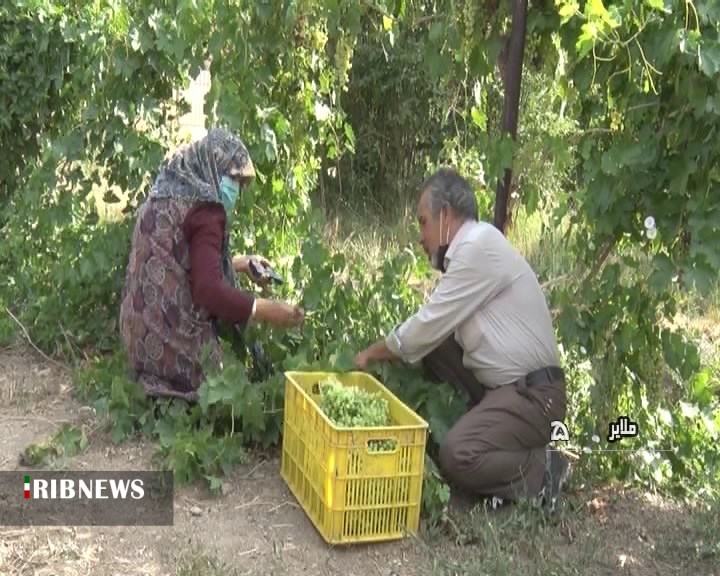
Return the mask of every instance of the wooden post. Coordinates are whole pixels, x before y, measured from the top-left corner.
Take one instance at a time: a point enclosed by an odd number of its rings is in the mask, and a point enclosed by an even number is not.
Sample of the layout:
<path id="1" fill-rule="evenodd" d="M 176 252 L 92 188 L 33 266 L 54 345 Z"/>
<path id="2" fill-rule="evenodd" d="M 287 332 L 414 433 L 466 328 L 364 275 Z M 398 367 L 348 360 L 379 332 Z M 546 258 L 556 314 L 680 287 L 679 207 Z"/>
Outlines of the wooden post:
<path id="1" fill-rule="evenodd" d="M 525 43 L 528 4 L 528 0 L 514 0 L 513 5 L 511 30 L 507 54 L 507 64 L 505 68 L 504 89 L 505 87 L 502 125 L 502 133 L 509 133 L 515 140 L 517 132 L 520 93 Z M 501 232 L 505 233 L 505 225 L 507 217 L 508 198 L 512 180 L 512 170 L 506 168 L 503 181 L 499 179 L 496 194 L 494 224 Z"/>

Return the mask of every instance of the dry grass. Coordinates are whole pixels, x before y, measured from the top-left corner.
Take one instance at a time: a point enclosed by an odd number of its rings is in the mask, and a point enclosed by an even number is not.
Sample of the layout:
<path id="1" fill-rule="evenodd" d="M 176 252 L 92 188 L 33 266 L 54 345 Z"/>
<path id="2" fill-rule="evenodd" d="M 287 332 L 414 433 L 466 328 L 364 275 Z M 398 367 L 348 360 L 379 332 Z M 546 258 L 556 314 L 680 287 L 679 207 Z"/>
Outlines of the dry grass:
<path id="1" fill-rule="evenodd" d="M 9 576 L 31 574 L 38 576 L 61 574 L 71 575 L 89 574 L 99 561 L 99 545 L 86 545 L 78 539 L 74 528 L 60 527 L 53 530 L 45 529 L 41 530 L 0 530 L 0 572 Z"/>
<path id="2" fill-rule="evenodd" d="M 69 376 L 66 372 L 40 358 L 39 355 L 22 343 L 18 343 L 6 348 L 3 355 L 4 363 L 0 372 L 0 401 L 4 407 L 11 405 L 21 407 L 45 399 L 53 399 L 62 389 L 66 389 L 70 384 Z"/>
<path id="3" fill-rule="evenodd" d="M 114 538 L 105 539 L 98 536 L 95 531 L 89 529 L 66 527 L 47 528 L 43 527 L 7 530 L 0 530 L 0 574 L 8 576 L 54 576 L 61 574 L 68 576 L 105 576 L 113 574 L 121 574 L 129 576 L 169 576 L 176 573 L 165 564 L 159 561 L 155 554 L 149 551 L 135 549 L 128 551 L 119 548 Z"/>
<path id="4" fill-rule="evenodd" d="M 414 250 L 418 258 L 425 258 L 418 244 L 419 233 L 413 207 L 408 207 L 401 211 L 404 215 L 397 221 L 391 223 L 374 220 L 362 215 L 346 215 L 334 218 L 326 227 L 326 237 L 332 248 L 340 250 L 351 258 L 366 262 L 370 265 L 383 262 L 389 253 L 395 253 L 408 247 Z M 557 228 L 549 222 L 544 221 L 543 217 L 539 212 L 529 216 L 520 210 L 508 235 L 511 242 L 528 260 L 541 278 L 549 279 L 568 273 L 575 265 L 567 249 L 565 238 L 566 227 Z"/>
<path id="5" fill-rule="evenodd" d="M 234 576 L 243 574 L 242 570 L 232 568 L 225 563 L 209 554 L 199 546 L 194 546 L 181 554 L 176 565 L 176 576 Z"/>
<path id="6" fill-rule="evenodd" d="M 580 492 L 568 500 L 567 505 L 556 517 L 549 518 L 527 505 L 495 511 L 477 507 L 465 517 L 461 524 L 472 541 L 470 546 L 451 546 L 435 556 L 434 574 L 445 576 L 491 575 L 496 576 L 547 576 L 556 575 L 597 576 L 629 574 L 641 576 L 674 576 L 678 574 L 703 574 L 709 576 L 720 574 L 720 547 L 716 536 L 720 513 L 720 503 L 694 508 L 650 495 L 607 489 Z"/>
<path id="7" fill-rule="evenodd" d="M 370 267 L 380 266 L 388 256 L 406 248 L 412 249 L 418 259 L 426 258 L 418 246 L 418 232 L 413 206 L 399 211 L 404 216 L 391 223 L 371 219 L 367 215 L 351 214 L 334 218 L 326 227 L 326 237 L 332 249 L 340 250 L 350 259 L 366 263 Z M 582 268 L 574 259 L 571 247 L 568 243 L 568 223 L 557 226 L 539 211 L 529 216 L 522 208 L 518 208 L 512 226 L 508 232 L 508 238 L 516 249 L 526 257 L 543 284 L 568 284 L 580 282 L 588 270 Z M 681 312 L 675 320 L 674 326 L 685 329 L 699 339 L 704 351 L 714 358 L 720 356 L 720 280 L 713 291 L 702 297 L 692 292 L 681 297 Z M 424 280 L 419 286 L 427 295 L 432 288 L 433 281 Z M 616 260 L 611 253 L 606 262 L 612 262 Z M 626 270 L 627 275 L 634 274 L 635 270 Z"/>
<path id="8" fill-rule="evenodd" d="M 720 547 L 717 536 L 720 525 L 720 502 L 692 506 L 615 487 L 579 491 L 569 498 L 564 508 L 555 517 L 548 517 L 532 507 L 522 505 L 495 511 L 479 506 L 454 518 L 463 540 L 450 538 L 447 533 L 421 534 L 417 542 L 418 553 L 383 569 L 382 561 L 377 563 L 379 576 L 394 574 L 401 576 L 595 576 L 625 575 L 646 576 L 675 576 L 682 574 L 720 576 Z M 12 576 L 30 574 L 38 576 L 131 574 L 193 576 L 236 576 L 256 573 L 238 557 L 236 561 L 222 560 L 202 545 L 196 544 L 179 548 L 172 561 L 160 561 L 157 553 L 117 550 L 117 535 L 101 540 L 89 530 L 70 528 L 0 530 L 0 573 Z M 148 547 L 171 549 L 182 544 L 167 540 Z M 340 564 L 346 551 L 339 548 L 334 554 Z"/>

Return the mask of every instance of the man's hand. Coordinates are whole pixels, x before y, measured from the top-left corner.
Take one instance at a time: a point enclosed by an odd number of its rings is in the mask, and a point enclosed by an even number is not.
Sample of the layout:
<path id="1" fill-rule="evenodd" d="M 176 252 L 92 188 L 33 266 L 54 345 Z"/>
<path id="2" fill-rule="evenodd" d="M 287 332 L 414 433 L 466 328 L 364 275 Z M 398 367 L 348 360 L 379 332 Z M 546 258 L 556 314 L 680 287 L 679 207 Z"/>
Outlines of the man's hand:
<path id="1" fill-rule="evenodd" d="M 384 340 L 380 340 L 363 351 L 358 353 L 355 357 L 354 361 L 358 369 L 362 370 L 366 370 L 369 363 L 373 361 L 397 360 L 399 358 L 389 350 Z"/>
<path id="2" fill-rule="evenodd" d="M 366 370 L 370 359 L 366 350 L 358 353 L 354 359 L 355 364 L 358 369 L 364 371 Z"/>

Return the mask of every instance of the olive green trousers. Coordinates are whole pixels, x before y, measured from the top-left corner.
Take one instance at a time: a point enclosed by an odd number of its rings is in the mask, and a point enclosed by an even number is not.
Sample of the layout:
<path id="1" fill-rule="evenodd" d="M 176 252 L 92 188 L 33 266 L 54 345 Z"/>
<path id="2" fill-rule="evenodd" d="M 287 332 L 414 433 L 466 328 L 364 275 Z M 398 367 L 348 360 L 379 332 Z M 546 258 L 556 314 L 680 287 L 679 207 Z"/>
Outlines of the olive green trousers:
<path id="1" fill-rule="evenodd" d="M 423 359 L 423 366 L 431 380 L 447 382 L 470 397 L 470 409 L 450 429 L 440 447 L 439 465 L 449 484 L 473 495 L 516 500 L 520 498 L 537 496 L 542 488 L 546 462 L 546 448 L 550 441 L 552 420 L 564 421 L 566 414 L 566 394 L 564 373 L 561 368 L 554 366 L 532 372 L 516 382 L 496 388 L 487 388 L 462 364 L 463 351 L 452 336 Z"/>

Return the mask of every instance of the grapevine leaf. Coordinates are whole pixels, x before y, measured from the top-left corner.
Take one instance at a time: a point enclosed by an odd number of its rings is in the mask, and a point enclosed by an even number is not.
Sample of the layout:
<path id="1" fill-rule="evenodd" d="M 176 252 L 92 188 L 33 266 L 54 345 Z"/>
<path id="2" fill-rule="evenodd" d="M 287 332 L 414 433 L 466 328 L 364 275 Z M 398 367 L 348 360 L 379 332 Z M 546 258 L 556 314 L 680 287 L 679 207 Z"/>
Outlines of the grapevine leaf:
<path id="1" fill-rule="evenodd" d="M 698 57 L 700 67 L 704 74 L 710 78 L 715 78 L 720 71 L 720 43 L 707 41 L 699 48 Z"/>
<path id="2" fill-rule="evenodd" d="M 236 409 L 236 413 L 240 413 L 243 423 L 243 429 L 256 436 L 261 432 L 265 430 L 265 421 L 264 408 L 262 396 L 258 389 L 251 384 L 247 384 L 244 388 L 243 392 L 239 401 L 235 403 Z"/>
<path id="3" fill-rule="evenodd" d="M 662 11 L 666 11 L 664 0 L 645 0 L 645 3 L 652 8 L 656 10 Z"/>
<path id="4" fill-rule="evenodd" d="M 331 356 L 331 362 L 333 369 L 339 372 L 346 372 L 353 371 L 355 368 L 354 355 L 351 349 L 345 348 Z"/>
<path id="5" fill-rule="evenodd" d="M 482 130 L 486 130 L 486 116 L 482 110 L 477 107 L 473 107 L 471 113 L 472 119 L 476 126 Z"/>
<path id="6" fill-rule="evenodd" d="M 464 412 L 465 408 L 459 400 L 455 397 L 443 397 L 439 395 L 433 395 L 428 398 L 426 407 L 431 433 L 434 440 L 438 445 L 442 444 L 449 430 Z"/>
<path id="7" fill-rule="evenodd" d="M 563 2 L 558 12 L 561 18 L 561 23 L 564 24 L 579 11 L 580 6 L 577 2 L 573 0 L 574 1 L 567 1 Z"/>

